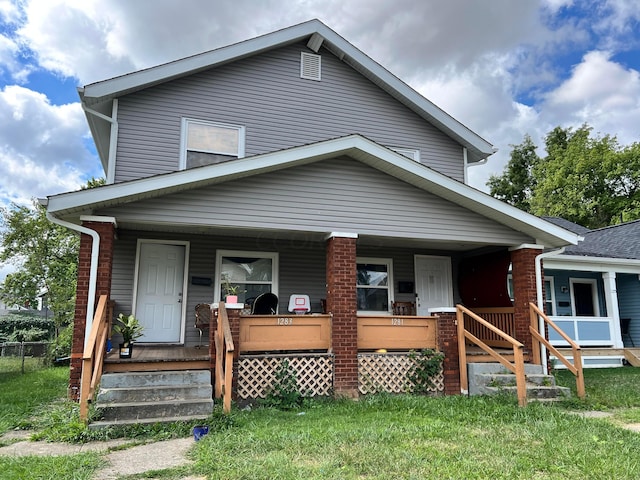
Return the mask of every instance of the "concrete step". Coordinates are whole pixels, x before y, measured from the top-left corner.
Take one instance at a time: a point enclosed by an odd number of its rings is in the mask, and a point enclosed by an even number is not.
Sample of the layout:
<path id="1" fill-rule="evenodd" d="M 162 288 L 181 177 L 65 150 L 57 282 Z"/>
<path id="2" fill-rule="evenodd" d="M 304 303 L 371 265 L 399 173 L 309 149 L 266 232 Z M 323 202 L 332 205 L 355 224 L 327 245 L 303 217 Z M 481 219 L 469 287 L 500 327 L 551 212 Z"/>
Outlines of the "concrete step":
<path id="1" fill-rule="evenodd" d="M 96 398 L 96 404 L 123 403 L 149 402 L 179 400 L 198 399 L 212 399 L 212 385 L 195 385 L 174 385 L 168 386 L 160 385 L 156 386 L 112 388 L 105 389 L 101 388 Z"/>
<path id="2" fill-rule="evenodd" d="M 479 363 L 477 364 L 468 364 L 469 395 L 488 395 L 507 392 L 517 394 L 516 376 L 499 363 Z M 525 364 L 525 374 L 527 394 L 528 399 L 560 399 L 569 397 L 571 392 L 568 388 L 556 386 L 555 379 L 552 375 L 545 375 L 541 365 Z"/>
<path id="3" fill-rule="evenodd" d="M 96 397 L 95 407 L 99 420 L 91 423 L 90 428 L 99 428 L 110 425 L 121 425 L 141 423 L 150 423 L 204 419 L 211 414 L 213 407 L 211 375 L 209 370 L 190 370 L 186 371 L 167 371 L 108 373 L 103 375 L 99 391 Z"/>
<path id="4" fill-rule="evenodd" d="M 209 416 L 196 415 L 192 416 L 161 417 L 154 418 L 154 417 L 134 419 L 119 419 L 106 421 L 104 420 L 95 421 L 89 424 L 89 429 L 95 430 L 113 426 L 121 426 L 143 424 L 150 424 L 172 422 L 187 422 L 206 419 Z"/>
<path id="5" fill-rule="evenodd" d="M 196 384 L 207 385 L 211 385 L 211 374 L 209 370 L 187 370 L 183 371 L 164 371 L 142 372 L 130 372 L 106 373 L 101 377 L 100 388 L 106 388 L 142 387 L 149 386 L 192 385 Z"/>
<path id="6" fill-rule="evenodd" d="M 571 397 L 570 388 L 555 386 L 544 386 L 527 384 L 527 398 L 530 400 L 558 400 Z M 510 393 L 517 395 L 517 386 L 499 386 L 497 387 L 485 387 L 487 391 L 483 394 L 489 394 Z"/>
<path id="7" fill-rule="evenodd" d="M 213 406 L 213 400 L 179 400 L 147 402 L 125 402 L 104 403 L 96 406 L 100 412 L 102 421 L 135 420 L 154 418 L 183 417 L 198 417 L 205 418 L 211 414 Z"/>

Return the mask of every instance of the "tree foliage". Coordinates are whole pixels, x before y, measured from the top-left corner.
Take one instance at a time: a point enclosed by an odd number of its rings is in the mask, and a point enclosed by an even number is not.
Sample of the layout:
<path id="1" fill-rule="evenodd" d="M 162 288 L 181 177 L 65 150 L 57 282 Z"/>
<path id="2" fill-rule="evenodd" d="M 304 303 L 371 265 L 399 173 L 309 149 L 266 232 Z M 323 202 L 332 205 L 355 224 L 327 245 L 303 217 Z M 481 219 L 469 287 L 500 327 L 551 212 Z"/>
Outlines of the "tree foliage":
<path id="1" fill-rule="evenodd" d="M 53 309 L 56 326 L 67 325 L 73 317 L 79 238 L 76 233 L 54 224 L 47 219 L 45 208 L 35 202 L 32 207 L 13 205 L 9 208 L 2 209 L 1 215 L 2 227 L 0 234 L 1 244 L 0 261 L 15 264 L 16 271 L 8 275 L 0 288 L 0 297 L 5 303 L 26 306 L 34 306 L 37 301 L 37 294 L 47 293 L 49 308 Z"/>
<path id="2" fill-rule="evenodd" d="M 490 188 L 491 195 L 536 215 L 558 216 L 590 228 L 598 228 L 617 223 L 640 218 L 640 144 L 634 143 L 628 146 L 620 146 L 616 138 L 610 135 L 591 137 L 592 128 L 585 124 L 577 129 L 556 127 L 545 136 L 546 157 L 538 157 L 530 137 L 526 136 L 522 144 L 514 146 L 510 160 L 501 176 L 492 176 L 487 184 Z"/>
<path id="3" fill-rule="evenodd" d="M 490 188 L 490 194 L 495 197 L 519 208 L 526 211 L 530 211 L 530 200 L 536 185 L 536 181 L 533 175 L 533 170 L 539 159 L 536 153 L 537 148 L 529 135 L 526 135 L 522 143 L 518 145 L 511 145 L 512 149 L 510 159 L 502 175 L 498 176 L 492 175 L 487 184 Z"/>

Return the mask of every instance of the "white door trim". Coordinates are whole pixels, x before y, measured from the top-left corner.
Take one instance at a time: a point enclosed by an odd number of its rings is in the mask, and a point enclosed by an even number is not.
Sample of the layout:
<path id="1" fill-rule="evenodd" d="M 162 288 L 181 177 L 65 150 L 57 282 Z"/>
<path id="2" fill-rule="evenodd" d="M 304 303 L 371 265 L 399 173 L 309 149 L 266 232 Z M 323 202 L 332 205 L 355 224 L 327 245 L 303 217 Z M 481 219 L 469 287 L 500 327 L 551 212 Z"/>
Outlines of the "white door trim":
<path id="1" fill-rule="evenodd" d="M 426 309 L 443 307 L 446 308 L 453 307 L 453 281 L 451 257 L 446 256 L 428 255 L 415 254 L 414 257 L 414 270 L 416 290 L 416 311 L 418 311 L 419 307 L 418 303 L 420 299 L 419 298 L 418 286 L 420 282 L 418 278 L 418 259 L 435 259 L 444 261 L 446 264 L 447 272 L 447 281 L 448 285 L 447 292 L 447 305 L 428 306 Z"/>
<path id="2" fill-rule="evenodd" d="M 185 246 L 185 254 L 183 272 L 183 291 L 181 311 L 180 330 L 179 344 L 184 344 L 186 331 L 186 312 L 188 293 L 188 274 L 190 243 L 189 241 L 177 241 L 158 239 L 145 239 L 139 238 L 137 241 L 134 278 L 132 308 L 132 312 L 135 312 L 137 308 L 138 286 L 141 246 L 143 243 L 154 244 L 159 244 L 181 246 Z"/>

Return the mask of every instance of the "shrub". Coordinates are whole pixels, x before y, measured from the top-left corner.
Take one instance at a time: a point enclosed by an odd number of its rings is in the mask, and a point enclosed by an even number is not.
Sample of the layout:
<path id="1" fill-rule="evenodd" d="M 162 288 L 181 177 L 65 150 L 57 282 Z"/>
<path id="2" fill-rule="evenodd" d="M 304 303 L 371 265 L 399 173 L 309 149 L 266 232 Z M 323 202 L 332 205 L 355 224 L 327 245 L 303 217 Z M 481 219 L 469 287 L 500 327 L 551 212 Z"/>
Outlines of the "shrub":
<path id="1" fill-rule="evenodd" d="M 424 349 L 419 352 L 411 351 L 408 356 L 415 362 L 415 366 L 411 370 L 408 375 L 408 380 L 413 384 L 413 393 L 424 394 L 429 394 L 436 386 L 433 379 L 440 373 L 445 355 L 433 349 Z"/>

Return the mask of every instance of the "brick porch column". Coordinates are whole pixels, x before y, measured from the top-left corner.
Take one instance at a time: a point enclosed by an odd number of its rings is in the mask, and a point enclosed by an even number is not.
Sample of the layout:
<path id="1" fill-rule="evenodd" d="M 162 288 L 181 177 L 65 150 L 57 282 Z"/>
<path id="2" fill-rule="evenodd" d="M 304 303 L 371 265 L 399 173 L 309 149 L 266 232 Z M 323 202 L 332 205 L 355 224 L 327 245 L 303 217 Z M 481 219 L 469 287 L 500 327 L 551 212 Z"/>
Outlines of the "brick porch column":
<path id="1" fill-rule="evenodd" d="M 82 358 L 84 347 L 86 328 L 86 318 L 88 307 L 92 246 L 93 242 L 92 237 L 86 234 L 81 234 L 78 263 L 76 297 L 71 354 L 69 387 L 68 394 L 70 399 L 78 401 L 82 371 Z M 96 305 L 100 295 L 110 296 L 112 275 L 113 253 L 116 226 L 114 218 L 87 217 L 87 219 L 81 218 L 83 226 L 95 231 L 99 234 L 100 240 L 96 286 Z"/>
<path id="2" fill-rule="evenodd" d="M 543 247 L 535 245 L 523 245 L 523 246 L 511 249 L 512 273 L 513 283 L 515 338 L 524 344 L 524 353 L 531 355 L 532 351 L 532 339 L 529 329 L 530 322 L 529 309 L 529 302 L 537 303 L 536 283 L 535 258 L 543 252 Z"/>
<path id="3" fill-rule="evenodd" d="M 332 322 L 332 347 L 334 355 L 334 386 L 335 394 L 354 398 L 358 396 L 357 322 L 356 277 L 356 234 L 333 233 L 327 238 L 326 261 L 327 289 L 327 310 L 333 315 Z"/>
<path id="4" fill-rule="evenodd" d="M 444 382 L 444 391 L 445 395 L 457 395 L 461 394 L 460 377 L 459 356 L 457 330 L 457 321 L 455 308 L 445 308 L 439 311 L 430 311 L 430 313 L 438 318 L 437 325 L 438 330 L 437 333 L 438 350 L 444 354 L 443 366 Z"/>

